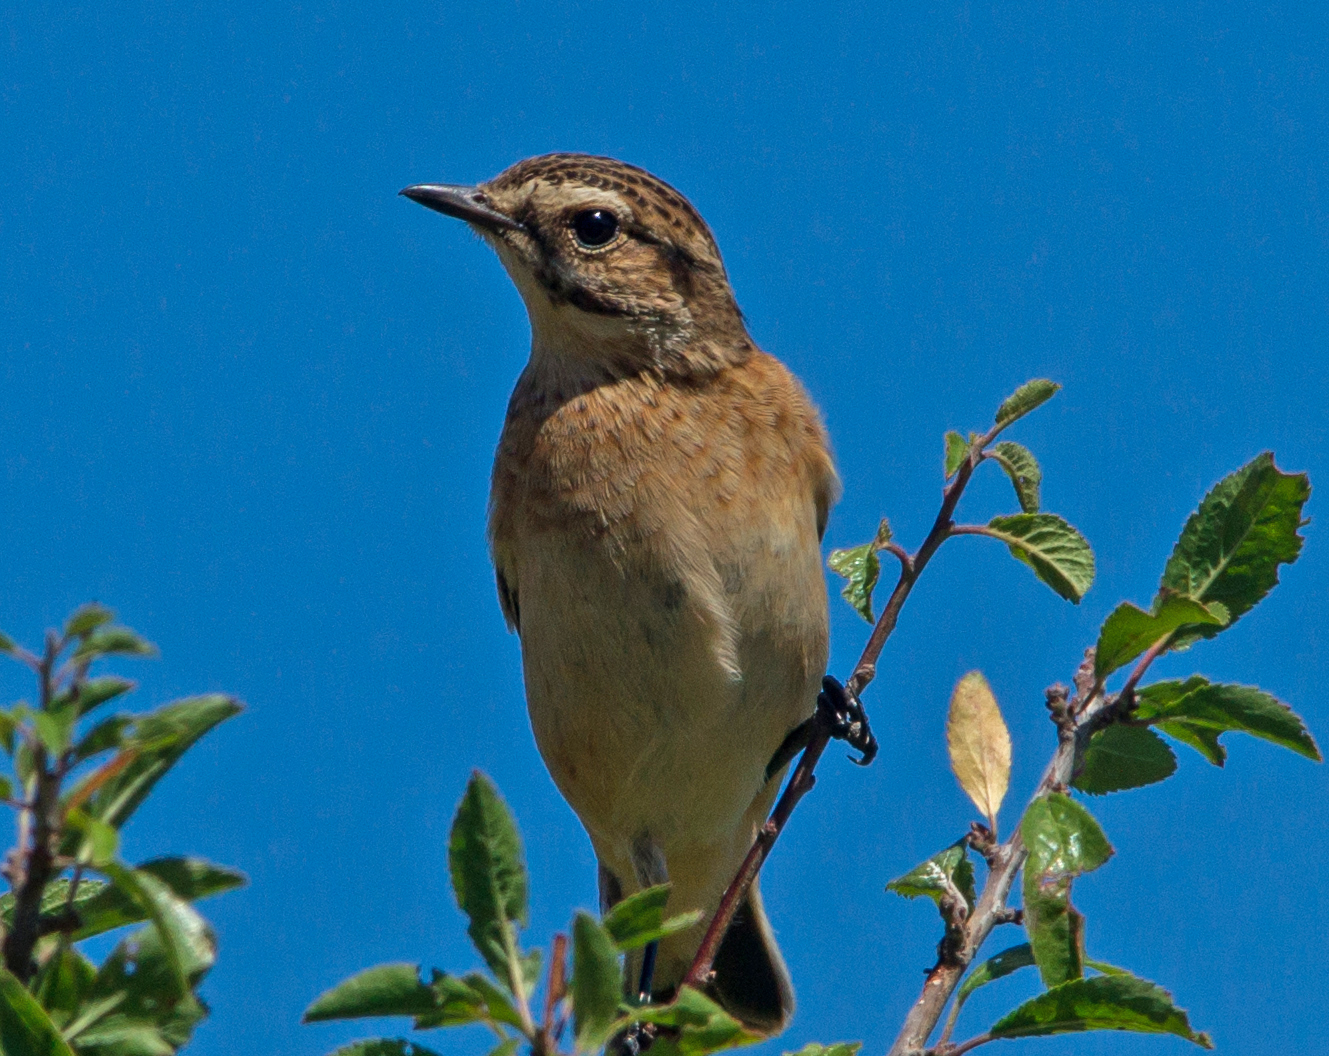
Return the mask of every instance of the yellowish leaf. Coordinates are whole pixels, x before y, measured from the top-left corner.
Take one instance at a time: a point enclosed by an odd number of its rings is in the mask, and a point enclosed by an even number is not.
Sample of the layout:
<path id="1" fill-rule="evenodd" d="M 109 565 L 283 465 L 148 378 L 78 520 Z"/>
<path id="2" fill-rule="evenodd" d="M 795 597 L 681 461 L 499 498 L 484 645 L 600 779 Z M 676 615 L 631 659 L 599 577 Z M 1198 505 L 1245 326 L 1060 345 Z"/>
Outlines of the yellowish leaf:
<path id="1" fill-rule="evenodd" d="M 989 822 L 994 834 L 996 830 L 996 818 L 1008 786 L 1011 763 L 1011 743 L 1009 734 L 990 686 L 981 672 L 975 671 L 964 676 L 957 685 L 951 699 L 947 728 L 947 741 L 952 768 L 962 788 Z"/>

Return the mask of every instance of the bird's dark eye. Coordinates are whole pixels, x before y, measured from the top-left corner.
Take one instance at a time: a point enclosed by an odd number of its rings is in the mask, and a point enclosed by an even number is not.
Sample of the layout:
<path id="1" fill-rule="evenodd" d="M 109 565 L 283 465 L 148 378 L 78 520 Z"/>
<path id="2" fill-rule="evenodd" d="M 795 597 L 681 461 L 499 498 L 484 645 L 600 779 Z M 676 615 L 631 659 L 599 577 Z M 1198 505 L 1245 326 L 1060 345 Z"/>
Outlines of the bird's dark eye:
<path id="1" fill-rule="evenodd" d="M 613 240 L 618 231 L 618 222 L 613 213 L 602 209 L 593 209 L 577 212 L 572 219 L 572 228 L 578 243 L 587 248 L 598 248 L 606 245 Z"/>

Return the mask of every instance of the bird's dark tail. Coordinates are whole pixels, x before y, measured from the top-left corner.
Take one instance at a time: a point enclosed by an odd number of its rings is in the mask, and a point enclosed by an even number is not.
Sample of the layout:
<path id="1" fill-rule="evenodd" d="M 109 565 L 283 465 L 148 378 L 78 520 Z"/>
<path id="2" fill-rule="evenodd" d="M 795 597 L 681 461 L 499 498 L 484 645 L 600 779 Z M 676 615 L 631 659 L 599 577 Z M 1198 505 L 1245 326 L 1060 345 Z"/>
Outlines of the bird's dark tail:
<path id="1" fill-rule="evenodd" d="M 793 1014 L 794 997 L 790 978 L 762 905 L 759 890 L 755 881 L 723 940 L 714 961 L 714 979 L 709 988 L 712 996 L 732 1015 L 750 1029 L 768 1035 L 779 1033 L 786 1027 Z"/>

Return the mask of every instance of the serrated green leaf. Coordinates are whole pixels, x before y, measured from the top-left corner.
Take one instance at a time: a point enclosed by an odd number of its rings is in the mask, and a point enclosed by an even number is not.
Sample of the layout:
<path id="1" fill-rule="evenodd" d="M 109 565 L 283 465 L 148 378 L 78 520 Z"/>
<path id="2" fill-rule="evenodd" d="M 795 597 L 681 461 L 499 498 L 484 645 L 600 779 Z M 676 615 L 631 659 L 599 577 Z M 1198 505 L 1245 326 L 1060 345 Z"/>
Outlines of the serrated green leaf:
<path id="1" fill-rule="evenodd" d="M 988 532 L 1007 544 L 1015 557 L 1030 566 L 1038 577 L 1062 597 L 1077 604 L 1093 583 L 1095 572 L 1094 555 L 1087 541 L 1075 528 L 1054 514 L 1025 514 L 994 517 L 987 526 Z"/>
<path id="2" fill-rule="evenodd" d="M 79 1048 L 91 1056 L 125 1056 L 172 1051 L 184 1045 L 207 1011 L 191 990 L 178 995 L 178 967 L 162 939 L 162 932 L 154 925 L 134 931 L 118 944 L 100 968 L 75 1023 L 66 1028 L 68 1035 L 77 1037 Z M 191 986 L 197 986 L 215 959 L 215 944 L 209 931 L 204 932 L 205 941 L 193 951 L 199 955 L 190 974 Z"/>
<path id="3" fill-rule="evenodd" d="M 709 998 L 691 987 L 683 986 L 672 1003 L 662 1006 L 648 1006 L 634 1011 L 635 1020 L 672 1027 L 679 1032 L 676 1039 L 657 1039 L 656 1046 L 663 1040 L 672 1042 L 672 1050 L 683 1056 L 698 1056 L 763 1040 L 760 1036 L 746 1031 L 740 1023 Z M 671 1047 L 666 1047 L 665 1052 L 671 1052 Z"/>
<path id="4" fill-rule="evenodd" d="M 949 895 L 952 886 L 962 894 L 968 908 L 972 909 L 976 901 L 975 877 L 972 864 L 969 860 L 967 840 L 961 839 L 918 865 L 902 876 L 888 883 L 887 889 L 910 899 L 922 896 L 930 898 L 941 908 L 942 899 Z"/>
<path id="5" fill-rule="evenodd" d="M 1218 483 L 1206 496 L 1187 522 L 1161 577 L 1160 589 L 1184 594 L 1205 603 L 1218 602 L 1227 608 L 1232 623 L 1260 601 L 1278 582 L 1278 565 L 1297 560 L 1304 540 L 1298 533 L 1303 507 L 1311 492 L 1306 474 L 1285 474 L 1276 468 L 1271 452 L 1265 452 Z M 1188 635 L 1192 639 L 1212 636 L 1217 631 L 1201 628 Z"/>
<path id="6" fill-rule="evenodd" d="M 880 573 L 880 562 L 873 542 L 856 547 L 833 550 L 828 557 L 828 567 L 848 581 L 841 594 L 857 612 L 869 623 L 873 623 L 872 595 Z"/>
<path id="7" fill-rule="evenodd" d="M 1227 622 L 1225 613 L 1220 616 L 1195 599 L 1169 592 L 1162 593 L 1155 604 L 1155 612 L 1148 613 L 1129 603 L 1122 603 L 1109 615 L 1100 629 L 1095 655 L 1095 676 L 1100 679 L 1131 662 L 1164 637 L 1188 625 L 1207 625 L 1222 627 Z"/>
<path id="8" fill-rule="evenodd" d="M 211 928 L 189 903 L 175 895 L 165 883 L 150 874 L 112 862 L 97 867 L 109 880 L 142 908 L 157 934 L 165 960 L 172 970 L 179 988 L 176 995 L 183 997 L 189 994 L 193 985 L 215 964 L 216 944 Z"/>
<path id="9" fill-rule="evenodd" d="M 1214 765 L 1222 767 L 1226 759 L 1226 750 L 1219 740 L 1221 731 L 1191 724 L 1183 720 L 1157 722 L 1156 728 L 1173 738 L 1192 747 Z"/>
<path id="10" fill-rule="evenodd" d="M 495 985 L 490 979 L 478 972 L 471 972 L 460 980 L 478 994 L 483 1002 L 489 1017 L 498 1022 L 507 1024 L 521 1030 L 523 1029 L 521 1018 L 511 998 L 505 990 Z"/>
<path id="11" fill-rule="evenodd" d="M 1008 949 L 982 962 L 969 973 L 959 987 L 956 996 L 956 1006 L 962 1006 L 971 993 L 985 985 L 1023 968 L 1035 966 L 1032 950 L 1027 942 Z"/>
<path id="12" fill-rule="evenodd" d="M 1096 1030 L 1113 1030 L 1174 1035 L 1207 1048 L 1213 1047 L 1207 1035 L 1192 1030 L 1185 1012 L 1174 1005 L 1170 994 L 1154 984 L 1130 975 L 1105 975 L 1069 981 L 1026 1002 L 1000 1019 L 988 1032 L 995 1038 L 1017 1038 Z"/>
<path id="13" fill-rule="evenodd" d="M 142 655 L 149 656 L 157 654 L 156 646 L 140 636 L 130 628 L 121 626 L 99 627 L 83 638 L 70 657 L 76 662 L 93 659 L 105 655 Z"/>
<path id="14" fill-rule="evenodd" d="M 615 1026 L 623 982 L 618 952 L 608 931 L 587 913 L 579 911 L 574 918 L 572 933 L 573 963 L 571 986 L 576 1047 L 579 1051 L 596 1050 L 607 1041 Z"/>
<path id="15" fill-rule="evenodd" d="M 1101 866 L 1113 851 L 1097 822 L 1087 810 L 1064 794 L 1053 793 L 1031 802 L 1021 823 L 1021 835 L 1029 854 L 1024 867 L 1023 888 L 1025 925 L 1035 960 L 1046 985 L 1051 987 L 1083 975 L 1083 919 L 1069 902 L 1073 878 Z"/>
<path id="16" fill-rule="evenodd" d="M 992 456 L 1007 474 L 1012 483 L 1023 513 L 1038 513 L 1040 508 L 1041 469 L 1034 455 L 1025 446 L 1009 441 L 1001 441 L 994 446 Z"/>
<path id="17" fill-rule="evenodd" d="M 518 831 L 510 812 L 487 777 L 475 770 L 454 818 L 449 845 L 449 863 L 453 887 L 460 907 L 470 920 L 468 932 L 477 948 L 498 978 L 507 982 L 511 978 L 510 961 L 516 950 L 515 927 L 525 927 L 527 915 L 527 878 Z"/>
<path id="18" fill-rule="evenodd" d="M 482 995 L 463 980 L 446 974 L 435 971 L 429 987 L 433 995 L 434 1005 L 428 1012 L 417 1015 L 414 1024 L 416 1030 L 450 1026 L 463 1025 L 476 1022 L 497 1022 L 496 1018 L 491 1016 Z"/>
<path id="19" fill-rule="evenodd" d="M 1077 876 L 1100 867 L 1111 857 L 1113 850 L 1097 821 L 1082 805 L 1062 793 L 1052 793 L 1034 800 L 1028 807 L 1021 824 L 1021 835 L 1029 854 L 1025 874 Z"/>
<path id="20" fill-rule="evenodd" d="M 1145 786 L 1165 779 L 1176 771 L 1176 758 L 1168 745 L 1151 730 L 1144 727 L 1113 724 L 1095 733 L 1087 746 L 1081 771 L 1072 783 L 1079 791 L 1096 795 Z"/>
<path id="21" fill-rule="evenodd" d="M 944 471 L 945 479 L 949 480 L 954 476 L 969 454 L 970 444 L 959 432 L 949 431 L 945 434 L 944 443 Z"/>
<path id="22" fill-rule="evenodd" d="M 82 606 L 70 617 L 65 626 L 64 635 L 66 639 L 70 639 L 88 634 L 113 620 L 114 616 L 112 611 L 99 603 L 93 602 Z"/>
<path id="23" fill-rule="evenodd" d="M 809 1043 L 795 1053 L 785 1053 L 784 1056 L 855 1056 L 862 1048 L 862 1042 L 842 1042 L 828 1045 L 816 1043 Z"/>
<path id="24" fill-rule="evenodd" d="M 86 714 L 102 704 L 136 688 L 136 682 L 115 676 L 101 676 L 77 682 L 57 699 L 59 703 L 75 703 L 80 717 Z"/>
<path id="25" fill-rule="evenodd" d="M 335 1050 L 330 1056 L 440 1056 L 436 1052 L 414 1041 L 403 1038 L 376 1038 L 356 1041 Z"/>
<path id="26" fill-rule="evenodd" d="M 420 966 L 406 963 L 389 963 L 366 969 L 346 979 L 321 995 L 306 1010 L 302 1018 L 304 1023 L 334 1020 L 397 1015 L 415 1016 L 433 1012 L 436 1006 L 435 991 L 420 980 Z"/>
<path id="27" fill-rule="evenodd" d="M 103 767 L 86 776 L 61 800 L 66 803 L 82 803 L 89 787 L 97 788 L 87 798 L 84 808 L 89 815 L 118 828 L 124 824 L 157 783 L 198 739 L 222 722 L 238 714 L 243 709 L 234 698 L 218 694 L 210 694 L 174 702 L 139 718 L 122 751 L 131 758 L 114 757 L 104 766 L 116 768 L 112 777 L 102 781 Z"/>
<path id="28" fill-rule="evenodd" d="M 948 1016 L 945 1034 L 949 1035 L 966 1001 L 975 990 L 1022 968 L 1035 966 L 1036 962 L 1030 945 L 1025 943 L 1010 948 L 984 961 L 971 970 L 957 990 L 951 1010 Z"/>
<path id="29" fill-rule="evenodd" d="M 1000 405 L 995 416 L 995 423 L 1004 427 L 1026 415 L 1048 400 L 1060 389 L 1060 385 L 1047 379 L 1033 379 L 1022 385 Z"/>
<path id="30" fill-rule="evenodd" d="M 1172 680 L 1153 684 L 1137 691 L 1136 719 L 1158 723 L 1164 731 L 1195 747 L 1218 765 L 1222 765 L 1222 755 L 1211 750 L 1218 748 L 1217 735 L 1230 730 L 1244 732 L 1287 748 L 1315 761 L 1322 761 L 1318 747 L 1300 717 L 1285 704 L 1256 687 L 1211 683 L 1201 676 L 1193 676 L 1184 682 Z M 1183 734 L 1183 730 L 1202 742 L 1203 748 Z M 1201 729 L 1212 731 L 1212 738 L 1198 734 Z"/>
<path id="31" fill-rule="evenodd" d="M 240 872 L 216 865 L 201 858 L 183 857 L 164 857 L 145 862 L 136 867 L 138 872 L 152 876 L 166 885 L 177 897 L 190 902 L 222 893 L 244 885 L 247 878 Z M 71 937 L 77 941 L 129 924 L 148 919 L 141 905 L 113 885 L 106 885 L 84 879 L 79 886 L 75 908 L 81 924 Z"/>
<path id="32" fill-rule="evenodd" d="M 0 968 L 0 1051 L 8 1056 L 74 1056 L 72 1052 L 47 1014 L 19 980 L 7 970 Z"/>
<path id="33" fill-rule="evenodd" d="M 665 919 L 664 914 L 671 886 L 666 884 L 649 888 L 624 898 L 605 914 L 602 925 L 608 932 L 619 951 L 631 950 L 693 926 L 702 918 L 701 911 L 694 911 Z"/>

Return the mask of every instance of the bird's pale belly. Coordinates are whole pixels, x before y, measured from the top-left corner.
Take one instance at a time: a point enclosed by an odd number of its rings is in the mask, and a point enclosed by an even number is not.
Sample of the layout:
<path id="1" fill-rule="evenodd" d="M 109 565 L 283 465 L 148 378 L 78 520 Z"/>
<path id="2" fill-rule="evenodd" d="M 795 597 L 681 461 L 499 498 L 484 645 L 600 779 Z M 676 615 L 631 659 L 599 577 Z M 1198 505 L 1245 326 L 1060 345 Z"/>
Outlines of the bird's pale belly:
<path id="1" fill-rule="evenodd" d="M 527 536 L 520 548 L 521 637 L 529 711 L 537 743 L 556 783 L 586 826 L 601 857 L 621 872 L 639 844 L 648 840 L 672 864 L 712 846 L 723 859 L 751 839 L 749 815 L 764 791 L 766 763 L 787 733 L 810 712 L 824 657 L 824 627 L 814 605 L 805 630 L 821 647 L 795 648 L 743 620 L 745 583 L 741 571 L 720 575 L 710 560 L 624 565 L 606 542 L 572 538 L 557 532 Z M 809 568 L 784 569 L 788 589 L 797 589 L 811 573 L 813 597 L 821 590 L 815 550 Z M 797 638 L 805 629 L 785 627 Z"/>

